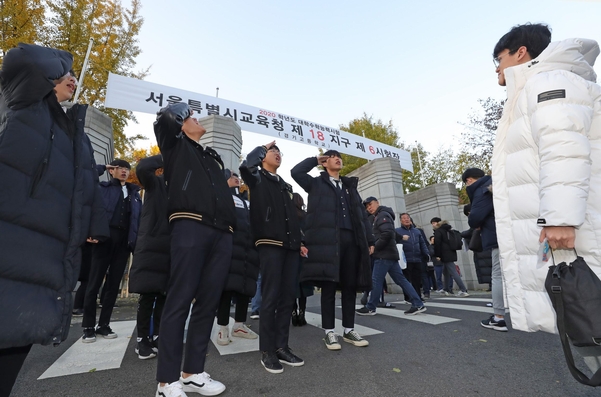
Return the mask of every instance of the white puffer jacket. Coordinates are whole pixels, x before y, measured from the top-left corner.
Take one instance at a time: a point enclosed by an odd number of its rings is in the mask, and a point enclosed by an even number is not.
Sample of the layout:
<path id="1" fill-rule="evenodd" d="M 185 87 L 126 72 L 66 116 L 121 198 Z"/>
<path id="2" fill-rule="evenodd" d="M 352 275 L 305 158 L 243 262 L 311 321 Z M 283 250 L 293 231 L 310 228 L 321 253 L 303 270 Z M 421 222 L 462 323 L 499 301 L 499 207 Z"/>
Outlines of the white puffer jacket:
<path id="1" fill-rule="evenodd" d="M 583 39 L 569 39 L 564 41 L 551 43 L 537 58 L 524 64 L 504 69 L 508 98 L 498 127 L 492 162 L 495 213 L 501 261 L 512 325 L 518 330 L 556 332 L 555 314 L 544 286 L 548 266 L 537 266 L 541 226 L 576 226 L 576 250 L 601 278 L 601 87 L 595 83 L 596 75 L 592 67 L 599 52 L 599 46 L 595 41 Z M 558 252 L 559 256 L 574 260 L 575 255 L 566 256 L 569 252 Z"/>

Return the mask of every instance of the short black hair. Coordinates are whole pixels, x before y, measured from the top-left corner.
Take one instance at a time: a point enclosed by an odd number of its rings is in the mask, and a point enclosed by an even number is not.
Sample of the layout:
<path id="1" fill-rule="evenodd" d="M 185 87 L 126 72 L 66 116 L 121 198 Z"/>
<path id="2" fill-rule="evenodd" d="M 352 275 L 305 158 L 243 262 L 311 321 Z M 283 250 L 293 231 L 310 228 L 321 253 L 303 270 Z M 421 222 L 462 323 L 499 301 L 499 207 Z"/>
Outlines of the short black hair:
<path id="1" fill-rule="evenodd" d="M 437 223 L 441 221 L 441 218 L 437 217 L 435 217 L 431 219 L 430 222 L 431 223 L 435 222 Z"/>
<path id="2" fill-rule="evenodd" d="M 551 31 L 547 24 L 532 24 L 529 23 L 515 26 L 498 41 L 494 48 L 493 55 L 496 58 L 500 53 L 506 49 L 508 49 L 510 54 L 515 53 L 520 47 L 525 46 L 529 54 L 532 59 L 538 57 L 551 41 Z"/>
<path id="3" fill-rule="evenodd" d="M 334 150 L 329 150 L 325 152 L 324 151 L 323 156 L 327 156 L 331 157 L 332 156 L 336 157 L 341 158 L 341 155 L 338 151 Z"/>

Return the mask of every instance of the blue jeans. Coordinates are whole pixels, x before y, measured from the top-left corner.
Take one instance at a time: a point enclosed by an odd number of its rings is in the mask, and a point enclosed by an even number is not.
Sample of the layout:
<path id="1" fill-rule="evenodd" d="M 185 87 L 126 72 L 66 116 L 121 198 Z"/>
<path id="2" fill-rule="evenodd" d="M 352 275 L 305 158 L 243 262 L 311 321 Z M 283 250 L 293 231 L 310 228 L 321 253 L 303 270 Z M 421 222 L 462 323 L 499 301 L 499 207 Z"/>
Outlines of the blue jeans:
<path id="1" fill-rule="evenodd" d="M 434 265 L 435 273 L 436 274 L 437 290 L 452 291 L 453 285 L 453 280 L 449 276 L 447 269 L 445 269 L 444 265 L 440 264 L 441 265 Z M 443 280 L 446 281 L 447 285 L 444 285 Z"/>
<path id="2" fill-rule="evenodd" d="M 372 289 L 369 301 L 366 306 L 369 310 L 376 311 L 376 305 L 382 292 L 383 282 L 387 273 L 388 273 L 396 284 L 400 286 L 403 290 L 410 298 L 412 306 L 418 307 L 422 307 L 423 303 L 415 290 L 411 284 L 406 278 L 403 273 L 398 262 L 394 260 L 380 259 L 375 259 L 372 274 Z"/>
<path id="3" fill-rule="evenodd" d="M 256 293 L 251 302 L 251 312 L 259 312 L 261 307 L 262 300 L 261 289 L 261 275 L 259 274 L 258 276 Z"/>

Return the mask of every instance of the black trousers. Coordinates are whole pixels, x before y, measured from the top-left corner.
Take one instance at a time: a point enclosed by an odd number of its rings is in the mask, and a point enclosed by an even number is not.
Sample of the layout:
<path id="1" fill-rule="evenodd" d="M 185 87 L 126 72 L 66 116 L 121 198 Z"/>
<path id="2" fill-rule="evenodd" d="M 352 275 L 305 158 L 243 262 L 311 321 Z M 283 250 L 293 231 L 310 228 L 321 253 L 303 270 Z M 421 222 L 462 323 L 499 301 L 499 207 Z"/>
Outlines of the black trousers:
<path id="1" fill-rule="evenodd" d="M 204 225 L 197 221 L 186 219 L 180 219 L 171 222 L 171 265 L 167 296 L 163 311 L 157 369 L 157 381 L 161 383 L 171 383 L 179 380 L 184 349 L 183 340 L 185 323 L 189 313 L 191 303 L 195 299 L 190 316 L 183 365 L 183 372 L 195 374 L 204 372 L 205 361 L 212 328 L 218 305 L 229 271 L 232 249 L 232 234 Z"/>
<path id="2" fill-rule="evenodd" d="M 12 389 L 24 362 L 32 346 L 33 345 L 26 345 L 28 346 L 6 348 L 4 349 L 0 349 L 0 397 L 9 397 Z"/>
<path id="3" fill-rule="evenodd" d="M 291 315 L 296 297 L 296 287 L 300 252 L 295 250 L 289 250 L 281 247 L 269 245 L 258 245 L 260 261 L 262 303 L 260 310 L 260 351 L 273 351 L 288 346 Z"/>
<path id="4" fill-rule="evenodd" d="M 236 298 L 235 309 L 235 317 L 234 315 L 235 322 L 239 322 L 243 323 L 246 322 L 248 308 L 251 297 L 232 291 L 224 291 L 221 296 L 217 316 L 217 321 L 218 325 L 225 326 L 229 325 L 230 305 L 233 296 Z"/>
<path id="5" fill-rule="evenodd" d="M 422 270 L 423 266 L 422 262 L 408 262 L 407 265 L 406 272 L 404 271 L 405 276 L 406 276 L 414 288 L 417 294 L 421 296 L 422 282 Z M 424 271 L 425 273 L 425 268 Z"/>
<path id="6" fill-rule="evenodd" d="M 358 245 L 355 243 L 354 234 L 351 230 L 340 229 L 340 245 L 339 249 L 340 257 L 340 268 L 339 283 L 331 282 L 322 282 L 321 306 L 322 316 L 322 327 L 325 329 L 335 329 L 335 300 L 337 287 L 341 289 L 342 321 L 344 328 L 354 328 L 356 296 L 356 278 L 360 257 L 360 251 Z"/>
<path id="7" fill-rule="evenodd" d="M 148 294 L 140 294 L 137 313 L 137 332 L 138 338 L 147 338 L 151 336 L 150 331 L 151 318 L 153 323 L 153 335 L 159 336 L 161 318 L 166 298 L 166 296 L 160 293 L 150 293 Z"/>
<path id="8" fill-rule="evenodd" d="M 104 326 L 109 324 L 115 302 L 119 292 L 119 288 L 126 267 L 130 252 L 128 246 L 128 231 L 110 227 L 110 239 L 104 242 L 96 244 L 92 249 L 92 259 L 89 282 L 86 292 L 84 302 L 84 311 L 82 327 L 86 328 L 93 327 L 96 323 L 96 298 L 106 274 L 106 280 L 104 288 L 106 291 L 102 300 L 102 307 L 98 323 L 99 326 Z"/>
<path id="9" fill-rule="evenodd" d="M 93 244 L 89 243 L 84 243 L 82 246 L 82 256 L 80 273 L 78 279 L 80 283 L 74 298 L 74 310 L 79 309 L 83 309 L 84 305 L 85 295 L 87 288 L 88 284 L 91 265 Z"/>

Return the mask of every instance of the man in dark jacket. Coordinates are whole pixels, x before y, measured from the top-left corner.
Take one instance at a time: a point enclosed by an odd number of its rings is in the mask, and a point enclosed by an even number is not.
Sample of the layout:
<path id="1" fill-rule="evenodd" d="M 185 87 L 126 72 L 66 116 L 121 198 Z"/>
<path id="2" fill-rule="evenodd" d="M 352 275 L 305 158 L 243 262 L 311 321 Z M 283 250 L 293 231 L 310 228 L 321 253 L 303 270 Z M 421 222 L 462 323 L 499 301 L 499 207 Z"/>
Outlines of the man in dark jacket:
<path id="1" fill-rule="evenodd" d="M 492 264 L 491 284 L 493 307 L 493 315 L 480 322 L 483 327 L 505 332 L 508 331 L 505 319 L 505 308 L 503 294 L 503 279 L 500 264 L 500 258 L 497 240 L 492 191 L 492 178 L 477 168 L 469 168 L 463 173 L 462 178 L 463 182 L 467 185 L 466 191 L 471 203 L 471 207 L 468 218 L 469 227 L 480 229 L 483 251 L 491 250 Z"/>
<path id="2" fill-rule="evenodd" d="M 404 312 L 408 315 L 413 315 L 426 311 L 426 307 L 413 287 L 405 277 L 401 270 L 399 263 L 399 254 L 396 245 L 394 222 L 395 217 L 394 212 L 391 208 L 379 205 L 378 200 L 374 197 L 368 197 L 363 203 L 370 214 L 374 215 L 373 228 L 373 232 L 375 239 L 375 247 L 372 256 L 374 259 L 374 265 L 372 273 L 372 289 L 370 298 L 366 306 L 356 311 L 358 315 L 376 315 L 376 305 L 382 290 L 382 285 L 386 275 L 388 273 L 396 284 L 400 286 L 409 297 L 412 305 L 410 309 Z"/>
<path id="3" fill-rule="evenodd" d="M 100 182 L 102 196 L 110 232 L 110 238 L 104 242 L 97 243 L 93 246 L 89 280 L 84 299 L 84 310 L 82 324 L 84 330 L 82 342 L 86 343 L 95 342 L 97 335 L 110 339 L 118 337 L 109 326 L 110 320 L 130 253 L 133 251 L 137 237 L 141 207 L 141 200 L 138 186 L 127 182 L 131 166 L 127 161 L 116 159 L 110 165 L 109 173 L 113 178 L 109 181 Z M 106 275 L 104 294 L 101 298 L 102 307 L 97 328 L 93 329 L 96 322 L 96 298 Z"/>
<path id="4" fill-rule="evenodd" d="M 321 300 L 322 325 L 326 334 L 324 341 L 328 350 L 340 350 L 341 346 L 334 331 L 335 319 L 335 297 L 337 288 L 341 289 L 342 321 L 344 329 L 343 340 L 356 346 L 367 346 L 368 342 L 354 330 L 356 291 L 371 290 L 371 268 L 369 255 L 373 252 L 374 239 L 371 226 L 367 220 L 367 216 L 357 189 L 358 178 L 340 177 L 340 171 L 343 167 L 341 156 L 337 151 L 329 150 L 321 156 L 307 158 L 295 166 L 291 171 L 292 178 L 308 193 L 308 206 L 305 224 L 305 243 L 309 251 L 309 256 L 304 262 L 300 280 L 313 282 L 322 289 Z M 308 174 L 317 165 L 323 166 L 325 170 L 317 177 L 313 177 Z"/>
<path id="5" fill-rule="evenodd" d="M 403 248 L 407 263 L 406 273 L 411 283 L 418 294 L 420 294 L 422 289 L 422 279 L 427 278 L 426 265 L 429 258 L 429 252 L 427 242 L 423 231 L 415 227 L 409 214 L 403 213 L 401 216 L 401 227 L 396 228 L 396 237 L 398 242 L 403 244 Z M 424 295 L 429 296 L 429 290 L 424 285 Z"/>
<path id="6" fill-rule="evenodd" d="M 299 262 L 298 255 L 306 255 L 307 249 L 301 246 L 301 237 L 300 224 L 293 201 L 292 187 L 276 173 L 282 162 L 282 154 L 274 141 L 266 145 L 258 147 L 251 151 L 240 167 L 241 176 L 250 189 L 251 205 L 250 214 L 254 243 L 259 253 L 260 264 L 262 300 L 260 312 L 260 337 L 261 363 L 269 373 L 283 373 L 282 363 L 291 366 L 302 366 L 305 362 L 293 353 L 288 344 L 291 315 L 296 295 L 296 286 Z"/>
<path id="7" fill-rule="evenodd" d="M 217 336 L 217 344 L 222 345 L 228 345 L 231 341 L 230 336 L 249 339 L 257 339 L 258 335 L 245 325 L 250 300 L 256 293 L 259 270 L 259 258 L 252 235 L 250 220 L 250 205 L 246 193 L 240 193 L 240 177 L 227 168 L 224 173 L 231 191 L 236 211 L 237 222 L 233 237 L 232 261 L 226 284 L 222 293 L 217 313 L 217 323 L 220 327 Z M 230 310 L 232 298 L 235 298 L 235 307 L 234 323 L 230 332 L 229 328 Z"/>
<path id="8" fill-rule="evenodd" d="M 108 227 L 103 221 L 104 216 L 91 144 L 84 131 L 86 106 L 74 105 L 65 112 L 59 103 L 71 99 L 76 86 L 76 79 L 70 71 L 73 61 L 72 54 L 60 50 L 24 44 L 20 44 L 5 55 L 0 72 L 0 173 L 3 183 L 0 195 L 0 303 L 0 395 L 8 396 L 32 344 L 57 345 L 66 339 L 70 328 L 73 290 L 76 284 L 80 267 L 80 247 L 89 237 L 96 241 L 108 237 Z"/>
<path id="9" fill-rule="evenodd" d="M 435 227 L 434 234 L 434 248 L 436 259 L 442 262 L 449 275 L 457 284 L 461 291 L 456 295 L 459 297 L 468 297 L 469 295 L 461 277 L 458 273 L 456 267 L 455 262 L 457 259 L 457 253 L 454 247 L 451 246 L 449 237 L 449 233 L 453 233 L 451 225 L 445 220 L 438 223 Z"/>
<path id="10" fill-rule="evenodd" d="M 171 231 L 171 265 L 166 302 L 163 311 L 157 370 L 158 389 L 156 395 L 180 395 L 187 391 L 208 395 L 217 395 L 225 391 L 225 385 L 212 379 L 204 370 L 207 350 L 214 318 L 231 262 L 232 235 L 236 221 L 232 197 L 223 174 L 224 165 L 217 152 L 210 148 L 200 146 L 199 141 L 206 131 L 192 115 L 190 107 L 184 103 L 175 103 L 161 109 L 154 124 L 155 135 L 164 160 L 164 174 L 168 189 L 168 214 Z M 182 368 L 184 326 L 193 300 L 188 330 L 184 363 Z M 180 368 L 184 369 L 180 378 Z"/>
<path id="11" fill-rule="evenodd" d="M 135 170 L 137 176 L 144 189 L 144 203 L 142 210 L 139 230 L 129 277 L 129 292 L 140 294 L 137 313 L 137 346 L 135 350 L 141 360 L 156 357 L 162 312 L 165 301 L 170 268 L 170 243 L 169 224 L 167 214 L 168 195 L 163 174 L 157 175 L 157 171 L 163 168 L 163 160 L 160 154 L 140 160 Z M 153 323 L 151 336 L 151 318 Z"/>

